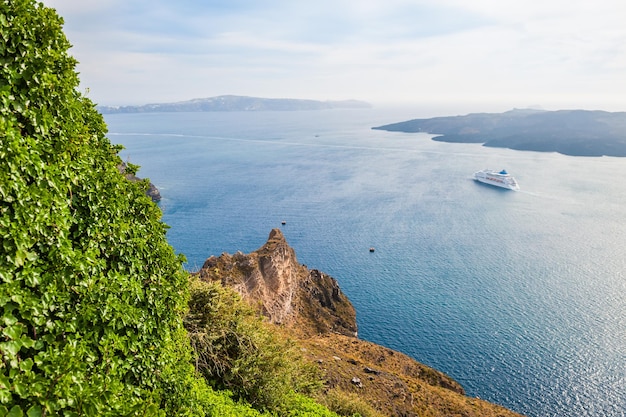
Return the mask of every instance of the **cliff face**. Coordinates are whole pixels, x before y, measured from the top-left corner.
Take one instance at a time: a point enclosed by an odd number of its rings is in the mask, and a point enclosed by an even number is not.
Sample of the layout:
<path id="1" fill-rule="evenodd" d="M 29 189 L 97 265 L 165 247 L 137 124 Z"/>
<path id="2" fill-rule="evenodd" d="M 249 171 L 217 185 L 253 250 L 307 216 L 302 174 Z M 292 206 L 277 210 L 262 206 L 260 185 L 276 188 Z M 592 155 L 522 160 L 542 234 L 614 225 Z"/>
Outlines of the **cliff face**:
<path id="1" fill-rule="evenodd" d="M 225 253 L 218 257 L 213 256 L 207 259 L 198 274 L 200 280 L 217 281 L 236 290 L 248 302 L 259 307 L 262 313 L 273 323 L 296 329 L 304 335 L 332 332 L 357 337 L 356 313 L 353 306 L 340 289 L 335 279 L 317 270 L 310 270 L 305 266 L 298 263 L 295 252 L 287 243 L 280 229 L 273 229 L 267 241 L 261 248 L 247 255 L 240 252 L 233 255 Z"/>

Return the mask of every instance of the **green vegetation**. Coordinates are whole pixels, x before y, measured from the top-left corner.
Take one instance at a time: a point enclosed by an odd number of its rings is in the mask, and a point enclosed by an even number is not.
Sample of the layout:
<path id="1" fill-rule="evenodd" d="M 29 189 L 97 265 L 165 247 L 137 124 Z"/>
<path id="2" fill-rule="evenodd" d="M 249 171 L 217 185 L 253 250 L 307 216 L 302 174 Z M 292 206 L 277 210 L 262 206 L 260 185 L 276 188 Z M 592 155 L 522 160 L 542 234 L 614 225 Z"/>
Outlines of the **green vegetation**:
<path id="1" fill-rule="evenodd" d="M 1 352 L 0 413 L 39 415 L 123 415 L 191 410 L 190 388 L 183 378 L 194 371 L 177 357 L 185 351 L 186 335 L 180 323 L 186 304 L 187 277 L 181 266 L 181 260 L 167 243 L 159 209 L 144 196 L 145 186 L 125 180 L 119 173 L 117 150 L 106 138 L 106 126 L 92 103 L 77 92 L 78 78 L 74 69 L 76 62 L 66 52 L 70 45 L 61 30 L 62 21 L 53 11 L 31 1 L 15 0 L 1 2 L 0 130 L 2 134 L 0 153 L 0 229 L 2 244 L 0 263 Z"/>
<path id="2" fill-rule="evenodd" d="M 322 403 L 339 414 L 345 416 L 358 415 L 362 417 L 384 417 L 385 415 L 373 409 L 365 400 L 354 393 L 349 393 L 336 388 L 328 391 L 322 400 Z"/>
<path id="3" fill-rule="evenodd" d="M 216 363 L 202 370 L 215 387 L 234 390 L 237 401 L 226 391 L 216 391 L 197 375 L 188 335 L 182 324 L 189 300 L 189 277 L 182 267 L 183 259 L 175 254 L 165 237 L 166 227 L 160 220 L 160 211 L 145 194 L 147 183 L 127 181 L 119 171 L 119 149 L 107 140 L 105 123 L 92 102 L 78 92 L 79 81 L 75 69 L 76 61 L 66 53 L 70 45 L 62 31 L 62 20 L 54 11 L 32 0 L 0 0 L 0 405 L 0 416 L 178 416 L 265 416 L 247 403 L 247 399 L 262 408 L 294 416 L 328 416 L 335 415 L 309 398 L 286 389 L 298 373 L 266 349 L 247 345 L 233 356 L 228 373 L 205 372 L 222 364 Z M 265 344 L 271 349 L 291 349 L 271 333 L 254 329 L 241 307 L 231 303 L 232 316 L 245 318 L 235 328 L 224 327 L 231 349 L 239 349 L 233 340 Z M 214 323 L 201 322 L 218 333 L 219 326 L 228 324 L 213 314 Z M 316 384 L 298 383 L 295 388 L 304 392 Z M 235 367 L 244 365 L 250 369 L 237 371 Z M 276 375 L 288 368 L 287 376 Z"/>
<path id="4" fill-rule="evenodd" d="M 215 387 L 232 391 L 238 398 L 246 400 L 256 407 L 275 411 L 288 404 L 293 392 L 312 394 L 321 388 L 321 383 L 317 368 L 303 360 L 296 345 L 290 339 L 283 337 L 250 306 L 241 300 L 238 294 L 231 289 L 222 287 L 220 283 L 208 283 L 195 279 L 191 286 L 190 311 L 185 319 L 185 323 L 195 354 L 197 370 Z"/>

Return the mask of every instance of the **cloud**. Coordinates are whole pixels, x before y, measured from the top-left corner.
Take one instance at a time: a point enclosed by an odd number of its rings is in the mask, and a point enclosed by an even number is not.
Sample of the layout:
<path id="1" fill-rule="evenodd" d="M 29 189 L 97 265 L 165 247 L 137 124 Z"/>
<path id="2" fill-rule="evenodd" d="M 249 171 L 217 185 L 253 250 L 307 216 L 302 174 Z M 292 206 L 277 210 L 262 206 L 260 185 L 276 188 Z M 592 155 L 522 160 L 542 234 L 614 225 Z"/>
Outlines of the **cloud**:
<path id="1" fill-rule="evenodd" d="M 314 2 L 232 0 L 203 2 L 192 1 L 136 0 L 93 2 L 74 0 L 44 0 L 45 4 L 56 7 L 66 21 L 65 31 L 75 47 L 72 52 L 80 62 L 81 79 L 96 101 L 106 104 L 124 104 L 174 100 L 222 94 L 233 94 L 330 99 L 356 98 L 373 101 L 476 100 L 498 100 L 519 106 L 531 103 L 562 102 L 581 107 L 625 107 L 626 87 L 626 29 L 621 21 L 626 14 L 626 4 L 620 0 L 531 0 L 524 2 L 505 0 L 427 0 L 417 1 L 395 0 L 318 0 Z"/>

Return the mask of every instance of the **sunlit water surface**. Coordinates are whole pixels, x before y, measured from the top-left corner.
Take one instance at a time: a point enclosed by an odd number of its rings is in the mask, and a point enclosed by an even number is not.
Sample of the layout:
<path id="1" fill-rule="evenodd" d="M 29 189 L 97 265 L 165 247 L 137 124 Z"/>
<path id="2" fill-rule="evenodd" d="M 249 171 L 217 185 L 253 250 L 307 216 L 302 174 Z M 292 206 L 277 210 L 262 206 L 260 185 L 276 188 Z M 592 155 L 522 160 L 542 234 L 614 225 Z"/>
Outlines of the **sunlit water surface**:
<path id="1" fill-rule="evenodd" d="M 454 144 L 432 141 L 428 135 L 373 131 L 370 127 L 424 116 L 417 110 L 378 110 L 374 109 L 305 112 L 187 113 L 106 115 L 111 141 L 125 145 L 124 158 L 142 166 L 139 175 L 150 178 L 161 191 L 164 220 L 171 227 L 167 237 L 176 250 L 186 255 L 189 269 L 198 269 L 207 257 L 225 252 L 250 252 L 264 244 L 271 229 L 279 226 L 301 262 L 335 277 L 358 311 L 359 337 L 399 350 L 454 377 L 469 393 L 531 416 L 625 416 L 626 412 L 626 160 L 618 158 L 589 158 L 491 148 L 473 144 Z M 472 173 L 483 168 L 506 169 L 520 182 L 521 192 L 504 191 L 472 181 Z"/>

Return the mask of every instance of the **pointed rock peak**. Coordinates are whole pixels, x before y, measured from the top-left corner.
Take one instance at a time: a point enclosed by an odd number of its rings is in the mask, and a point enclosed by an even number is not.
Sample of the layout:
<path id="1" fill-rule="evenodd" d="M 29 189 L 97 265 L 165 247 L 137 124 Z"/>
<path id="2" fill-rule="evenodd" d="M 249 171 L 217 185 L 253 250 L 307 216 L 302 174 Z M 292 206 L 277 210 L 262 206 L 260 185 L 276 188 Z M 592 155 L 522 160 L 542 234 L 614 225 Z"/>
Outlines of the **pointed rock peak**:
<path id="1" fill-rule="evenodd" d="M 295 253 L 293 250 L 288 244 L 281 230 L 279 229 L 272 229 L 269 235 L 267 242 L 260 248 L 255 252 L 262 256 L 267 256 L 275 253 L 279 253 L 294 252 L 293 255 L 295 261 Z"/>
<path id="2" fill-rule="evenodd" d="M 268 242 L 273 241 L 284 241 L 286 242 L 285 238 L 281 230 L 279 229 L 276 228 L 272 229 L 269 235 Z"/>

